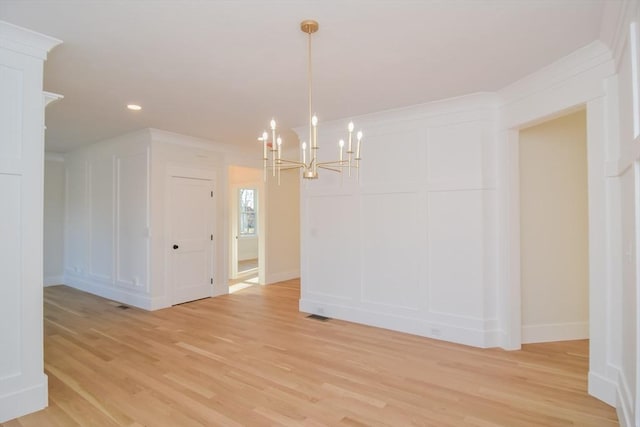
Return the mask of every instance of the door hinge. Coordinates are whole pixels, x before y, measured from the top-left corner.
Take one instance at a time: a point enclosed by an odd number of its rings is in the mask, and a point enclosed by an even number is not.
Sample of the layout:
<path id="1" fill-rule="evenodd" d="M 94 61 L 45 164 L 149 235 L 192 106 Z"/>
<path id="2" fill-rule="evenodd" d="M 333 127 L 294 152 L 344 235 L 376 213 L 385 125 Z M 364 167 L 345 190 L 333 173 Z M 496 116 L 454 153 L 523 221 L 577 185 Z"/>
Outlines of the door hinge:
<path id="1" fill-rule="evenodd" d="M 211 191 L 210 194 L 213 199 L 213 191 Z"/>
<path id="2" fill-rule="evenodd" d="M 213 241 L 213 234 L 210 235 L 210 240 Z"/>
<path id="3" fill-rule="evenodd" d="M 213 278 L 212 279 L 211 277 L 210 282 L 213 286 Z"/>

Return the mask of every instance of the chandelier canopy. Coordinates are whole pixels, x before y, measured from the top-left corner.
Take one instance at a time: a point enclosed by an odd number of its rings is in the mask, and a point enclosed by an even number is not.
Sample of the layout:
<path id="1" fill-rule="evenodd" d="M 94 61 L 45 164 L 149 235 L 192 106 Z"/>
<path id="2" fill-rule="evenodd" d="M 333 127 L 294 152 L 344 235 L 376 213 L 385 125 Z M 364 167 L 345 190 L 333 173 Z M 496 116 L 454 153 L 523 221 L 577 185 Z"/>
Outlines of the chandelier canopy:
<path id="1" fill-rule="evenodd" d="M 280 136 L 276 136 L 276 122 L 273 118 L 270 123 L 271 135 L 265 130 L 259 139 L 263 144 L 264 177 L 267 178 L 267 172 L 270 168 L 273 176 L 277 176 L 279 183 L 281 171 L 288 170 L 301 169 L 303 179 L 318 179 L 318 169 L 325 169 L 340 173 L 346 168 L 350 177 L 352 168 L 356 170 L 356 175 L 359 176 L 360 156 L 363 132 L 359 130 L 356 134 L 356 140 L 354 145 L 353 139 L 354 125 L 352 121 L 347 126 L 348 134 L 345 153 L 345 142 L 342 138 L 338 142 L 338 160 L 319 162 L 317 158 L 318 143 L 317 139 L 318 127 L 318 120 L 313 111 L 311 35 L 319 30 L 319 25 L 317 21 L 311 20 L 305 20 L 300 23 L 301 30 L 308 35 L 308 97 L 309 119 L 309 142 L 303 141 L 300 147 L 301 151 L 300 160 L 289 160 L 282 158 L 282 149 L 283 141 Z"/>

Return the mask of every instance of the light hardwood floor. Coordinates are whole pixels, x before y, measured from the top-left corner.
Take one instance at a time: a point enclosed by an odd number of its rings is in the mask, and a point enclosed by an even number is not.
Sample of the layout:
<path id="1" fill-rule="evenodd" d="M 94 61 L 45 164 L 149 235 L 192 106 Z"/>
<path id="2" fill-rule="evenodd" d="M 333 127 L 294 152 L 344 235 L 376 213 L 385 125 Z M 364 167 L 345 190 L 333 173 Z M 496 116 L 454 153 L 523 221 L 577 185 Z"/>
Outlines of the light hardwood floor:
<path id="1" fill-rule="evenodd" d="M 86 426 L 261 426 L 265 425 L 304 426 L 522 426 L 618 426 L 614 409 L 587 395 L 588 341 L 525 345 L 522 351 L 483 350 L 335 320 L 324 322 L 308 319 L 298 311 L 299 281 L 291 281 L 265 287 L 253 287 L 228 296 L 198 301 L 155 312 L 119 308 L 116 303 L 62 286 L 45 288 L 45 368 L 49 378 L 49 408 L 3 424 L 7 427 Z"/>

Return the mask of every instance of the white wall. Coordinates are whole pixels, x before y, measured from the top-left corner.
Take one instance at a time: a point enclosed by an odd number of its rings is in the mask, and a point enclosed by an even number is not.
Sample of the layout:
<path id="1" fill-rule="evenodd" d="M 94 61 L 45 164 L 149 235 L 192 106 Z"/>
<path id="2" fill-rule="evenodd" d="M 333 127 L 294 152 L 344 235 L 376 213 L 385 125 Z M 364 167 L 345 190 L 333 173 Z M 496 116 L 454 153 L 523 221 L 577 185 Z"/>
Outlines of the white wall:
<path id="1" fill-rule="evenodd" d="M 0 215 L 0 423 L 47 407 L 47 377 L 44 372 L 43 359 L 43 257 L 43 215 L 44 115 L 45 99 L 42 91 L 43 63 L 49 50 L 61 42 L 58 40 L 0 21 L 0 142 L 0 197 L 3 203 Z"/>
<path id="2" fill-rule="evenodd" d="M 213 184 L 215 210 L 214 227 L 214 259 L 212 296 L 228 293 L 228 200 L 227 175 L 224 151 L 216 148 L 215 144 L 208 145 L 206 142 L 178 134 L 150 129 L 152 153 L 151 188 L 151 275 L 153 285 L 151 291 L 151 310 L 171 306 L 170 284 L 168 280 L 168 269 L 171 252 L 171 243 L 168 238 L 168 201 L 169 191 L 168 186 L 169 170 L 173 168 L 195 169 L 213 173 L 216 177 Z"/>
<path id="3" fill-rule="evenodd" d="M 144 308 L 151 308 L 150 253 L 150 147 L 148 131 L 143 131 L 104 141 L 67 153 L 65 157 L 66 170 L 65 207 L 65 284 L 111 299 Z"/>
<path id="4" fill-rule="evenodd" d="M 262 242 L 264 242 L 264 258 L 261 252 L 259 256 L 264 259 L 265 271 L 264 282 L 261 278 L 260 284 L 269 284 L 300 277 L 300 175 L 294 171 L 282 172 L 280 186 L 273 177 L 268 177 L 264 192 L 264 198 L 260 200 L 264 209 L 266 228 L 261 234 Z"/>
<path id="5" fill-rule="evenodd" d="M 45 158 L 44 175 L 44 219 L 43 260 L 44 286 L 61 284 L 64 282 L 64 209 L 65 198 L 64 194 L 65 184 L 65 177 L 64 156 L 47 153 Z"/>
<path id="6" fill-rule="evenodd" d="M 364 131 L 360 182 L 323 170 L 318 181 L 304 182 L 301 201 L 302 281 L 300 309 L 304 311 L 481 347 L 498 345 L 496 299 L 495 148 L 497 120 L 497 98 L 491 95 L 477 94 L 451 100 L 355 118 L 356 127 Z M 321 141 L 338 141 L 346 128 L 346 121 L 320 124 Z M 321 145 L 321 161 L 337 155 L 337 148 Z"/>
<path id="7" fill-rule="evenodd" d="M 588 338 L 588 221 L 586 139 L 586 111 L 580 111 L 521 130 L 519 137 L 521 253 L 522 319 L 522 343 L 557 341 Z"/>
<path id="8" fill-rule="evenodd" d="M 251 237 L 243 237 L 238 239 L 238 260 L 241 261 L 256 259 L 258 258 L 259 241 L 258 237 L 253 236 Z"/>
<path id="9" fill-rule="evenodd" d="M 366 133 L 362 179 L 359 185 L 329 176 L 304 186 L 302 193 L 302 277 L 300 310 L 478 346 L 499 345 L 508 349 L 519 349 L 522 342 L 519 164 L 519 130 L 586 106 L 587 120 L 590 357 L 589 393 L 616 406 L 622 425 L 640 425 L 638 387 L 638 240 L 640 192 L 634 164 L 640 157 L 639 138 L 630 135 L 633 115 L 631 107 L 630 58 L 623 53 L 629 48 L 627 23 L 638 18 L 638 1 L 606 4 L 604 15 L 617 30 L 608 40 L 612 49 L 597 41 L 500 91 L 497 103 L 489 96 L 471 96 L 357 118 Z M 344 127 L 344 123 L 321 124 L 322 139 L 337 140 L 337 127 Z"/>

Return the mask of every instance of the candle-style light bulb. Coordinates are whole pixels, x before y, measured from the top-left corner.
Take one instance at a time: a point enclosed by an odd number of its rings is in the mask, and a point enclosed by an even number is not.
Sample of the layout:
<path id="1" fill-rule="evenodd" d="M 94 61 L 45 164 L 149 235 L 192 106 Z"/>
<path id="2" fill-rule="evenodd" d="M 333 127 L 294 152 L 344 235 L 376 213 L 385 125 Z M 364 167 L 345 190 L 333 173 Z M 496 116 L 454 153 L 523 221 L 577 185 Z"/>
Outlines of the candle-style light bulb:
<path id="1" fill-rule="evenodd" d="M 277 151 L 278 159 L 282 158 L 281 157 L 281 152 L 282 140 L 280 136 L 278 136 L 277 141 Z"/>
<path id="2" fill-rule="evenodd" d="M 360 160 L 360 154 L 361 142 L 363 135 L 362 131 L 358 131 L 357 136 L 357 143 L 356 156 L 356 160 Z"/>
<path id="3" fill-rule="evenodd" d="M 302 161 L 305 165 L 306 163 L 306 152 L 307 146 L 306 142 L 303 142 L 302 145 Z"/>
<path id="4" fill-rule="evenodd" d="M 266 160 L 267 160 L 268 156 L 267 155 L 267 143 L 268 135 L 266 131 L 264 132 L 263 132 L 261 139 L 263 143 L 263 159 Z"/>
<path id="5" fill-rule="evenodd" d="M 348 140 L 348 147 L 347 151 L 348 153 L 352 153 L 352 134 L 354 129 L 354 125 L 353 122 L 349 122 L 348 127 L 348 133 L 349 131 Z M 351 156 L 350 154 L 349 157 Z"/>
<path id="6" fill-rule="evenodd" d="M 340 139 L 338 144 L 339 148 L 339 161 L 342 162 L 343 158 L 343 154 L 344 140 Z"/>
<path id="7" fill-rule="evenodd" d="M 314 115 L 311 120 L 313 129 L 313 135 L 312 148 L 316 149 L 317 147 L 317 125 L 318 121 L 317 116 Z"/>
<path id="8" fill-rule="evenodd" d="M 276 123 L 274 119 L 273 118 L 270 122 L 270 126 L 272 130 L 275 130 L 276 128 Z"/>
<path id="9" fill-rule="evenodd" d="M 360 141 L 362 139 L 363 135 L 362 131 L 358 131 L 357 136 L 357 140 Z"/>

